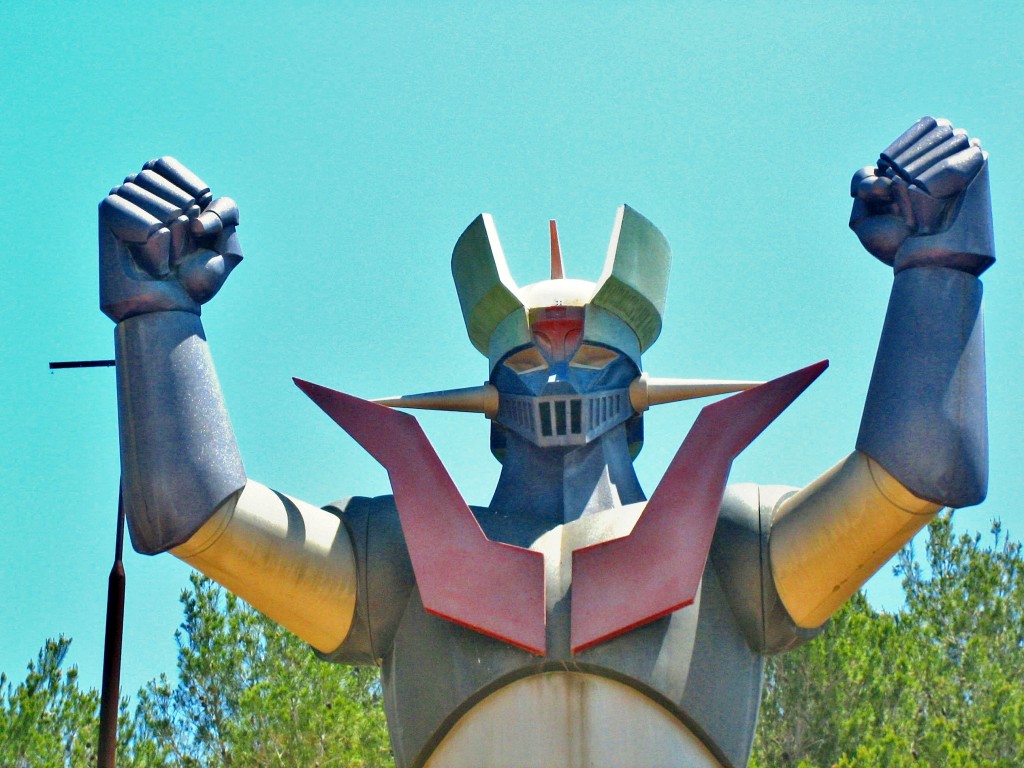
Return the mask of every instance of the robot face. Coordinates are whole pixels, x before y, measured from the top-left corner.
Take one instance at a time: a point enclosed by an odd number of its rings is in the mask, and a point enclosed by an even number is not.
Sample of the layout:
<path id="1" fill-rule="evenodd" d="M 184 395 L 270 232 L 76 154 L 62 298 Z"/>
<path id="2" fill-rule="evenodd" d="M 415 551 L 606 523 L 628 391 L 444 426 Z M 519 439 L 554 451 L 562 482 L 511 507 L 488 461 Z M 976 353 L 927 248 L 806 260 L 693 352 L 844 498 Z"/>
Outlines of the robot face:
<path id="1" fill-rule="evenodd" d="M 496 420 L 504 426 L 541 447 L 573 446 L 586 444 L 634 415 L 629 399 L 628 385 L 640 374 L 633 361 L 626 355 L 611 347 L 583 342 L 583 307 L 556 307 L 535 310 L 531 325 L 532 343 L 512 350 L 494 370 L 491 383 L 499 390 L 499 410 Z"/>

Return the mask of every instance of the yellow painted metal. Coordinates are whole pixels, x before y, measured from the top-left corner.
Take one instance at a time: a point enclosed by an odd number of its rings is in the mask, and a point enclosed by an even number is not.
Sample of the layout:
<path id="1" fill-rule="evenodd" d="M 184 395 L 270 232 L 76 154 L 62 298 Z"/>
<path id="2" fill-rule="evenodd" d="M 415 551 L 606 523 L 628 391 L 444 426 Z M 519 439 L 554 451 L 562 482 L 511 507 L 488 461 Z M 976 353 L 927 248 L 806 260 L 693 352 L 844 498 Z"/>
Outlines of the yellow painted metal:
<path id="1" fill-rule="evenodd" d="M 348 634 L 354 612 L 356 595 L 356 567 L 350 537 L 338 517 L 324 510 L 276 492 L 249 479 L 237 500 L 228 502 L 187 542 L 170 552 L 228 589 L 320 651 L 329 652 L 337 648 Z"/>
<path id="2" fill-rule="evenodd" d="M 781 503 L 776 512 L 769 539 L 770 563 L 776 586 L 783 603 L 796 623 L 805 629 L 820 626 L 886 562 L 932 519 L 941 506 L 915 497 L 877 463 L 862 453 L 855 451 L 812 483 Z"/>

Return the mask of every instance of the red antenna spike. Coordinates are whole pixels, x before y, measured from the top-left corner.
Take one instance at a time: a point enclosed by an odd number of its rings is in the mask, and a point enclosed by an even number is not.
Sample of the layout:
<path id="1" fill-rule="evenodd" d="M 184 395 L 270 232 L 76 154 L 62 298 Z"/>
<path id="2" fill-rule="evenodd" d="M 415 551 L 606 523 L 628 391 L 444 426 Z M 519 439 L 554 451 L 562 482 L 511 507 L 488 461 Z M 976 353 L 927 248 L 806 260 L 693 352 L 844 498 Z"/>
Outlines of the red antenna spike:
<path id="1" fill-rule="evenodd" d="M 564 279 L 564 268 L 555 219 L 549 221 L 551 248 L 551 280 Z"/>

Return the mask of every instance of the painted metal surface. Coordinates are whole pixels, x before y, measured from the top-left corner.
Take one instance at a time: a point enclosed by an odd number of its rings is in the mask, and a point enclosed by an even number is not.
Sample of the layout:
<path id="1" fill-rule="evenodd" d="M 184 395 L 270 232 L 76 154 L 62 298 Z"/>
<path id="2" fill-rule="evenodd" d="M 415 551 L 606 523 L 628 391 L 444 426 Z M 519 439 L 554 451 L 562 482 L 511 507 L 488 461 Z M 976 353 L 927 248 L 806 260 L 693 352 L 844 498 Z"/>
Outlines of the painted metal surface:
<path id="1" fill-rule="evenodd" d="M 921 267 L 896 274 L 855 448 L 873 458 L 918 497 L 956 508 L 976 505 L 986 498 L 988 482 L 988 442 L 982 282 L 976 277 L 958 270 L 936 267 Z"/>
<path id="2" fill-rule="evenodd" d="M 632 687 L 601 676 L 576 672 L 549 672 L 520 680 L 491 694 L 458 721 L 426 763 L 426 768 L 535 768 L 539 766 L 558 766 L 562 768 L 682 768 L 721 768 L 722 764 L 692 732 L 671 713 Z"/>
<path id="3" fill-rule="evenodd" d="M 524 308 L 515 282 L 511 275 L 491 215 L 484 213 L 477 217 L 466 229 L 457 242 L 452 254 L 451 267 L 463 314 L 467 332 L 473 345 L 483 354 L 487 355 L 495 331 L 503 321 L 511 315 L 518 319 L 517 328 L 511 339 L 528 338 Z"/>
<path id="4" fill-rule="evenodd" d="M 672 252 L 665 237 L 650 221 L 625 204 L 618 209 L 602 275 L 598 283 L 565 278 L 560 248 L 554 223 L 550 225 L 552 252 L 551 259 L 552 279 L 520 287 L 512 279 L 491 214 L 482 214 L 470 224 L 460 237 L 453 251 L 451 264 L 467 331 L 473 345 L 488 357 L 492 368 L 515 347 L 530 340 L 525 312 L 552 306 L 592 306 L 613 315 L 628 328 L 635 339 L 622 350 L 638 361 L 640 352 L 651 346 L 661 332 Z M 616 346 L 618 331 L 606 323 L 595 323 L 585 330 L 587 339 Z"/>
<path id="5" fill-rule="evenodd" d="M 387 469 L 419 588 L 426 611 L 537 654 L 545 653 L 544 567 L 542 554 L 487 539 L 416 420 L 410 415 L 295 378 L 295 384 Z"/>
<path id="6" fill-rule="evenodd" d="M 801 627 L 811 628 L 820 626 L 923 527 L 929 523 L 941 506 L 918 498 L 908 491 L 874 460 L 856 450 L 813 482 L 784 501 L 775 512 L 771 536 L 770 559 L 772 574 L 781 599 L 794 621 Z"/>
<path id="7" fill-rule="evenodd" d="M 351 539 L 338 516 L 249 480 L 239 496 L 221 507 L 187 543 L 171 550 L 173 554 L 221 584 L 318 650 L 327 653 L 337 648 L 347 636 L 353 620 L 356 598 L 356 562 Z"/>
<path id="8" fill-rule="evenodd" d="M 115 342 L 123 494 L 129 533 L 135 551 L 153 555 L 185 543 L 225 501 L 233 497 L 245 484 L 246 476 L 199 315 L 184 310 L 135 315 L 117 324 Z"/>
<path id="9" fill-rule="evenodd" d="M 970 138 L 967 132 L 953 127 L 948 120 L 926 116 L 920 119 L 882 152 L 875 167 L 863 168 L 854 175 L 851 184 L 851 195 L 854 199 L 850 225 L 870 254 L 893 267 L 896 274 L 915 267 L 945 267 L 978 277 L 995 262 L 987 152 L 983 151 L 977 138 Z"/>
<path id="10" fill-rule="evenodd" d="M 572 626 L 571 645 L 576 653 L 693 603 L 703 572 L 732 460 L 785 409 L 829 364 L 823 361 L 703 408 L 630 536 L 576 551 L 573 555 Z"/>
<path id="11" fill-rule="evenodd" d="M 731 461 L 828 366 L 825 360 L 704 408 L 630 535 L 573 552 L 572 649 L 576 653 L 692 603 L 703 573 Z M 415 419 L 349 395 L 297 379 L 296 384 L 388 470 L 426 611 L 537 653 L 544 654 L 544 587 L 543 560 L 527 550 L 487 539 Z"/>
<path id="12" fill-rule="evenodd" d="M 665 236 L 648 220 L 626 204 L 618 209 L 604 269 L 593 298 L 594 304 L 615 314 L 628 324 L 638 338 L 641 351 L 648 349 L 656 340 L 661 331 L 671 263 L 671 250 Z"/>
<path id="13" fill-rule="evenodd" d="M 549 220 L 549 229 L 551 249 L 551 261 L 550 280 L 565 279 L 565 272 L 563 259 L 555 220 Z"/>
<path id="14" fill-rule="evenodd" d="M 486 383 L 479 386 L 381 398 L 375 398 L 372 402 L 393 408 L 418 409 L 480 413 L 490 419 L 497 415 L 499 404 L 498 392 L 493 385 Z"/>
<path id="15" fill-rule="evenodd" d="M 650 377 L 645 371 L 631 383 L 629 389 L 630 402 L 635 412 L 641 414 L 653 406 L 722 394 L 730 394 L 751 389 L 766 382 L 758 381 L 734 381 L 691 379 L 658 378 Z"/>

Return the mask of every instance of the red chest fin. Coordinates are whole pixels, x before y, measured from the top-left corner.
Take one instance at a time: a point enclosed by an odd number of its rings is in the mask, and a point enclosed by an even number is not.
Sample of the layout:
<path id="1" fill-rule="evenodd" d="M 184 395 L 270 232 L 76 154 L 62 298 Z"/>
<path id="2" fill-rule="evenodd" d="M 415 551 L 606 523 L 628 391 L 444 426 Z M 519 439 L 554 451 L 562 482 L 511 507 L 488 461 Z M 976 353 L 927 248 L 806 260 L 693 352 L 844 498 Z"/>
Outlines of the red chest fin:
<path id="1" fill-rule="evenodd" d="M 734 458 L 763 430 L 828 366 L 826 360 L 703 408 L 629 536 L 572 552 L 571 647 L 578 652 L 693 603 L 703 573 L 730 467 Z M 488 540 L 413 416 L 295 378 L 295 383 L 388 471 L 415 575 L 426 611 L 542 656 L 545 652 L 545 587 L 543 554 Z"/>
<path id="2" fill-rule="evenodd" d="M 706 563 L 731 463 L 735 457 L 826 369 L 828 362 L 823 361 L 703 408 L 630 535 L 572 552 L 571 645 L 574 654 L 693 603 Z"/>
<path id="3" fill-rule="evenodd" d="M 295 378 L 295 383 L 387 470 L 424 608 L 433 614 L 543 656 L 545 649 L 545 590 L 543 554 L 488 540 L 414 417 L 407 414 Z"/>

